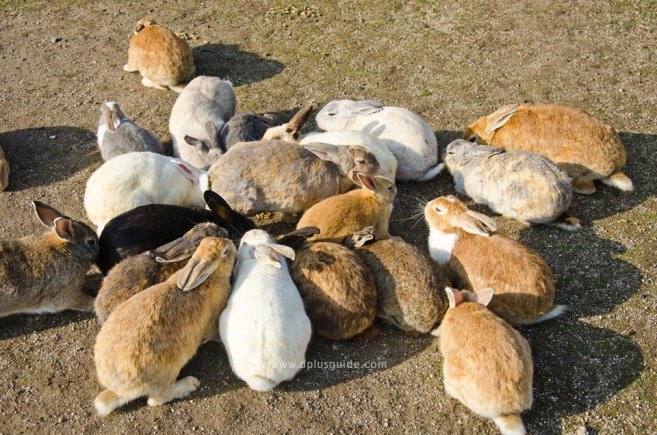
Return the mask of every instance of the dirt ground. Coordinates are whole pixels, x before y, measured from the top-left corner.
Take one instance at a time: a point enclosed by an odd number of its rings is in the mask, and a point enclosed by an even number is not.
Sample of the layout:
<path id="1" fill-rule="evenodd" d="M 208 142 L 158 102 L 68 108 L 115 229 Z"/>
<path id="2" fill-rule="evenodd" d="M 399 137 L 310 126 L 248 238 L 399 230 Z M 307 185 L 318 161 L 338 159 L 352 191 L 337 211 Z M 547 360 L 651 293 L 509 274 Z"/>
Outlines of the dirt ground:
<path id="1" fill-rule="evenodd" d="M 433 127 L 442 148 L 469 123 L 501 105 L 514 102 L 552 102 L 577 106 L 609 122 L 621 133 L 628 155 L 625 172 L 637 188 L 630 194 L 602 185 L 592 197 L 575 196 L 571 210 L 584 224 L 575 234 L 552 227 L 527 227 L 496 215 L 501 231 L 538 251 L 555 270 L 558 302 L 571 308 L 562 318 L 520 331 L 531 342 L 534 359 L 534 407 L 523 416 L 530 433 L 657 433 L 656 297 L 657 263 L 657 49 L 657 4 L 653 1 L 533 1 L 327 0 L 312 3 L 258 0 L 229 2 L 175 1 L 0 0 L 0 141 L 12 168 L 9 189 L 0 193 L 0 238 L 14 238 L 43 231 L 31 210 L 30 201 L 38 198 L 75 218 L 86 219 L 82 203 L 86 180 L 102 162 L 94 138 L 102 101 L 119 101 L 128 116 L 169 143 L 168 117 L 177 94 L 142 87 L 138 75 L 123 72 L 129 38 L 136 20 L 148 15 L 177 32 L 187 32 L 200 73 L 228 78 L 235 84 L 239 111 L 290 113 L 311 101 L 323 104 L 336 98 L 376 99 L 417 112 Z M 206 342 L 181 374 L 198 376 L 202 387 L 186 399 L 152 409 L 141 399 L 100 420 L 91 403 L 101 390 L 93 364 L 93 345 L 99 328 L 92 313 L 67 312 L 53 315 L 18 315 L 0 319 L 0 433 L 303 432 L 496 433 L 496 427 L 446 395 L 443 388 L 438 341 L 432 337 L 413 338 L 383 324 L 380 335 L 368 342 L 333 342 L 314 338 L 306 356 L 315 365 L 269 393 L 255 393 L 232 374 L 222 345 Z M 411 218 L 419 202 L 455 192 L 449 174 L 443 173 L 432 182 L 400 184 L 390 231 L 426 249 L 427 225 Z M 89 273 L 87 291 L 95 293 L 101 281 L 95 268 Z M 266 224 L 266 228 L 278 232 L 285 226 Z"/>

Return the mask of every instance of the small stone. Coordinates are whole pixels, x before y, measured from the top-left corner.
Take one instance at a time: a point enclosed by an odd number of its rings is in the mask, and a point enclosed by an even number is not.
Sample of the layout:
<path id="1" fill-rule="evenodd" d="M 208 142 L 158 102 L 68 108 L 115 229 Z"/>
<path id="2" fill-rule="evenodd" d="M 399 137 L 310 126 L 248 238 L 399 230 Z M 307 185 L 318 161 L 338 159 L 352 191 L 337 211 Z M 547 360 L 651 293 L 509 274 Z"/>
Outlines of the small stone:
<path id="1" fill-rule="evenodd" d="M 53 140 L 57 139 L 57 135 L 53 135 L 49 136 L 50 141 L 51 140 Z"/>

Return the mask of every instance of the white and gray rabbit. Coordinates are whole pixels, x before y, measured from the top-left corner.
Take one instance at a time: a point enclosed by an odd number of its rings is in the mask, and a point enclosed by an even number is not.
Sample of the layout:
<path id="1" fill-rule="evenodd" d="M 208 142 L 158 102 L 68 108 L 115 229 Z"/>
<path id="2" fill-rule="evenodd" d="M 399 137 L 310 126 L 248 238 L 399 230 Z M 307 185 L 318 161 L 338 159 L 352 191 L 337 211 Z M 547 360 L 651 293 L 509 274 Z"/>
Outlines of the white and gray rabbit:
<path id="1" fill-rule="evenodd" d="M 544 156 L 524 151 L 505 152 L 501 149 L 457 139 L 447 146 L 445 154 L 445 163 L 453 177 L 457 192 L 469 196 L 478 203 L 486 205 L 496 212 L 529 224 L 542 224 L 551 223 L 567 230 L 577 230 L 580 226 L 578 220 L 566 214 L 572 200 L 572 187 L 570 178 L 561 168 Z"/>
<path id="2" fill-rule="evenodd" d="M 238 251 L 234 275 L 233 291 L 226 308 L 220 316 L 219 327 L 221 339 L 225 346 L 233 372 L 256 391 L 268 391 L 283 381 L 291 380 L 302 367 L 305 360 L 305 352 L 311 336 L 311 323 L 304 310 L 303 302 L 297 288 L 291 278 L 284 257 L 295 259 L 294 250 L 287 246 L 275 244 L 267 232 L 258 229 L 247 232 L 243 237 Z"/>
<path id="3" fill-rule="evenodd" d="M 221 148 L 220 133 L 225 123 L 234 115 L 236 107 L 236 97 L 231 82 L 214 77 L 206 76 L 200 76 L 193 79 L 180 94 L 173 106 L 169 123 L 169 129 L 173 144 L 173 155 L 182 159 L 199 168 L 207 168 L 223 154 L 226 150 Z"/>
<path id="4" fill-rule="evenodd" d="M 443 164 L 438 164 L 438 144 L 434 133 L 430 126 L 418 115 L 406 109 L 398 107 L 385 106 L 378 101 L 370 100 L 357 101 L 351 100 L 335 100 L 328 103 L 316 116 L 316 121 L 319 128 L 329 131 L 346 130 L 352 130 L 361 131 L 382 140 L 388 147 L 397 160 L 397 168 L 396 179 L 400 181 L 427 181 L 438 175 L 443 168 Z"/>
<path id="5" fill-rule="evenodd" d="M 159 139 L 127 117 L 126 116 L 117 102 L 109 101 L 101 104 L 101 114 L 99 120 L 97 134 L 98 143 L 102 159 L 107 161 L 116 156 L 131 152 L 148 151 L 160 154 L 164 154 L 164 149 Z"/>

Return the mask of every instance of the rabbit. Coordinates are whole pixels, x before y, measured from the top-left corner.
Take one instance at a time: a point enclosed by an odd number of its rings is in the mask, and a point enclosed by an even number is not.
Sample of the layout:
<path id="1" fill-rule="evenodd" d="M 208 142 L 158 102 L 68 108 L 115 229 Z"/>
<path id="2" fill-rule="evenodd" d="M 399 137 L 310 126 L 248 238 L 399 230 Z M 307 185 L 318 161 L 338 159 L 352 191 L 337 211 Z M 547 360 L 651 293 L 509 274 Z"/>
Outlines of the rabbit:
<path id="1" fill-rule="evenodd" d="M 203 222 L 196 225 L 181 237 L 154 250 L 131 256 L 124 259 L 108 272 L 96 297 L 94 306 L 97 318 L 101 326 L 113 310 L 121 303 L 138 293 L 156 284 L 166 281 L 168 277 L 182 268 L 181 261 L 190 258 L 204 237 L 227 238 L 228 232 L 216 224 L 209 222 Z"/>
<path id="2" fill-rule="evenodd" d="M 241 142 L 251 142 L 261 140 L 267 130 L 272 127 L 275 121 L 272 116 L 262 115 L 258 115 L 250 113 L 240 113 L 235 115 L 223 125 L 220 134 L 220 142 L 223 149 L 228 150 L 234 145 Z"/>
<path id="3" fill-rule="evenodd" d="M 320 240 L 341 243 L 344 237 L 361 229 L 368 226 L 374 226 L 374 234 L 377 240 L 387 239 L 391 237 L 388 231 L 388 226 L 397 189 L 393 181 L 381 176 L 371 176 L 357 173 L 353 180 L 362 188 L 325 199 L 313 206 L 304 213 L 298 223 L 297 228 L 315 226 L 320 229 L 320 234 L 313 236 L 310 241 Z"/>
<path id="4" fill-rule="evenodd" d="M 194 354 L 203 340 L 216 337 L 218 317 L 226 304 L 231 291 L 229 280 L 236 253 L 235 246 L 230 240 L 213 237 L 205 237 L 184 268 L 170 276 L 166 281 L 148 288 L 117 306 L 104 323 L 96 339 L 94 357 L 98 379 L 106 389 L 98 395 L 94 402 L 98 415 L 104 417 L 123 404 L 142 396 L 148 396 L 148 406 L 157 406 L 188 395 L 200 386 L 199 380 L 191 375 L 176 381 L 181 369 Z"/>
<path id="5" fill-rule="evenodd" d="M 128 52 L 128 61 L 123 68 L 126 72 L 139 72 L 142 77 L 142 84 L 147 87 L 151 87 L 159 89 L 170 89 L 179 93 L 184 89 L 185 85 L 193 78 L 195 71 L 195 66 L 191 48 L 187 43 L 170 30 L 160 26 L 152 19 L 145 18 L 138 21 L 134 29 L 134 34 L 130 40 Z"/>
<path id="6" fill-rule="evenodd" d="M 532 407 L 532 388 L 533 366 L 531 348 L 526 339 L 506 322 L 491 312 L 486 306 L 490 300 L 497 297 L 490 288 L 475 293 L 445 288 L 449 301 L 449 307 L 441 324 L 440 349 L 443 359 L 444 390 L 479 415 L 494 420 L 503 435 L 520 435 L 525 433 L 525 428 L 519 413 Z"/>
<path id="7" fill-rule="evenodd" d="M 309 119 L 315 108 L 314 104 L 311 103 L 298 111 L 288 122 L 281 125 L 270 127 L 264 134 L 261 141 L 282 140 L 292 142 L 298 142 L 301 131 Z"/>
<path id="8" fill-rule="evenodd" d="M 378 101 L 372 100 L 355 101 L 351 100 L 335 100 L 330 102 L 319 111 L 315 119 L 320 129 L 328 131 L 349 130 L 362 131 L 384 142 L 395 157 L 398 164 L 396 175 L 397 181 L 427 181 L 438 175 L 445 165 L 438 164 L 438 146 L 436 137 L 430 126 L 418 115 L 404 108 L 385 106 Z"/>
<path id="9" fill-rule="evenodd" d="M 101 234 L 104 227 L 111 219 L 122 213 L 142 205 L 151 204 L 167 204 L 188 207 L 203 207 L 205 203 L 202 193 L 208 189 L 208 180 L 207 171 L 199 169 L 182 160 L 148 152 L 133 152 L 118 156 L 106 162 L 91 175 L 86 185 L 84 204 L 89 219 L 97 228 L 97 234 Z"/>
<path id="10" fill-rule="evenodd" d="M 319 132 L 309 133 L 302 137 L 299 143 L 303 145 L 309 143 L 317 142 L 338 145 L 356 145 L 364 147 L 375 156 L 380 166 L 378 174 L 394 181 L 396 175 L 397 167 L 397 160 L 388 147 L 384 142 L 368 134 L 358 131 L 353 131 L 345 130 L 343 131 Z"/>
<path id="11" fill-rule="evenodd" d="M 99 121 L 97 133 L 98 143 L 102 159 L 106 161 L 118 155 L 130 152 L 143 151 L 148 151 L 164 155 L 164 149 L 159 139 L 126 117 L 118 103 L 111 101 L 101 103 L 101 115 Z"/>
<path id="12" fill-rule="evenodd" d="M 4 154 L 2 147 L 0 147 L 0 191 L 4 191 L 7 187 L 9 183 L 9 179 L 10 169 L 9 163 Z"/>
<path id="13" fill-rule="evenodd" d="M 354 184 L 350 177 L 351 171 L 359 171 L 369 174 L 374 174 L 379 170 L 376 158 L 363 147 L 351 146 L 347 147 L 324 144 L 310 144 L 303 146 L 290 142 L 278 140 L 241 143 L 234 146 L 220 159 L 211 166 L 208 173 L 212 190 L 220 194 L 238 212 L 249 215 L 264 211 L 282 211 L 284 221 L 292 221 L 293 214 L 305 210 L 325 198 L 348 191 Z"/>
<path id="14" fill-rule="evenodd" d="M 478 203 L 489 206 L 493 211 L 529 224 L 545 224 L 550 223 L 566 230 L 578 230 L 581 226 L 578 220 L 566 213 L 572 201 L 572 185 L 568 176 L 561 168 L 545 157 L 537 154 L 521 151 L 505 152 L 501 149 L 473 143 L 458 138 L 446 147 L 445 163 L 454 179 L 456 192 L 469 196 Z"/>
<path id="15" fill-rule="evenodd" d="M 248 230 L 255 228 L 255 224 L 247 218 L 232 210 L 222 197 L 212 191 L 206 190 L 203 195 L 207 206 L 210 210 L 161 204 L 151 204 L 140 206 L 125 212 L 111 219 L 104 228 L 99 238 L 100 246 L 100 254 L 96 263 L 104 275 L 116 264 L 127 257 L 150 250 L 183 236 L 185 232 L 192 229 L 196 224 L 204 222 L 212 222 L 228 230 L 228 234 L 231 238 L 238 237 Z"/>
<path id="16" fill-rule="evenodd" d="M 290 264 L 290 274 L 299 291 L 314 332 L 323 337 L 332 340 L 343 340 L 351 338 L 366 330 L 375 321 L 377 302 L 377 293 L 375 277 L 354 252 L 342 245 L 327 242 L 303 243 L 305 239 L 319 232 L 315 226 L 300 229 L 282 237 L 279 243 L 295 248 L 295 258 Z"/>
<path id="17" fill-rule="evenodd" d="M 545 156 L 567 171 L 572 180 L 574 193 L 591 194 L 596 190 L 593 180 L 600 180 L 604 183 L 624 191 L 633 191 L 632 181 L 619 170 L 626 164 L 626 152 L 620 136 L 611 126 L 580 109 L 556 104 L 510 104 L 502 107 L 491 114 L 480 118 L 465 129 L 463 139 L 504 149 L 508 151 L 518 150 L 534 152 Z"/>
<path id="18" fill-rule="evenodd" d="M 86 225 L 63 215 L 55 209 L 38 201 L 33 201 L 33 206 L 40 221 L 51 230 L 40 236 L 28 236 L 20 239 L 0 241 L 0 317 L 18 313 L 52 313 L 70 309 L 84 311 L 93 310 L 94 298 L 82 292 L 87 273 L 98 254 L 98 239 L 93 230 Z"/>
<path id="19" fill-rule="evenodd" d="M 434 331 L 436 327 L 441 321 L 447 309 L 447 300 L 443 290 L 451 285 L 444 268 L 417 247 L 403 241 L 390 239 L 374 241 L 374 227 L 367 227 L 344 238 L 343 242 L 347 247 L 354 248 L 360 258 L 376 277 L 377 299 L 377 316 L 413 336 Z"/>
<path id="20" fill-rule="evenodd" d="M 233 291 L 226 308 L 220 316 L 219 329 L 221 339 L 226 349 L 233 372 L 256 391 L 269 391 L 282 381 L 291 380 L 305 363 L 305 352 L 311 337 L 311 323 L 304 310 L 303 302 L 295 285 L 290 276 L 286 263 L 280 256 L 295 259 L 294 250 L 287 246 L 275 244 L 265 231 L 256 229 L 248 232 L 242 238 L 238 252 L 234 275 Z"/>
<path id="21" fill-rule="evenodd" d="M 536 253 L 518 242 L 498 234 L 493 234 L 497 227 L 494 221 L 487 216 L 470 210 L 457 198 L 451 195 L 434 199 L 426 204 L 424 214 L 430 230 L 429 241 L 429 252 L 432 258 L 444 266 L 452 284 L 467 290 L 491 286 L 495 288 L 496 296 L 489 306 L 491 310 L 514 326 L 533 324 L 557 317 L 565 311 L 566 306 L 554 305 L 555 289 L 553 272 L 543 259 Z"/>
<path id="22" fill-rule="evenodd" d="M 199 168 L 206 169 L 227 150 L 221 146 L 220 132 L 227 121 L 234 115 L 236 106 L 236 97 L 231 82 L 214 77 L 206 76 L 200 76 L 193 79 L 180 94 L 173 106 L 169 122 L 169 129 L 173 144 L 173 155 L 186 161 Z"/>

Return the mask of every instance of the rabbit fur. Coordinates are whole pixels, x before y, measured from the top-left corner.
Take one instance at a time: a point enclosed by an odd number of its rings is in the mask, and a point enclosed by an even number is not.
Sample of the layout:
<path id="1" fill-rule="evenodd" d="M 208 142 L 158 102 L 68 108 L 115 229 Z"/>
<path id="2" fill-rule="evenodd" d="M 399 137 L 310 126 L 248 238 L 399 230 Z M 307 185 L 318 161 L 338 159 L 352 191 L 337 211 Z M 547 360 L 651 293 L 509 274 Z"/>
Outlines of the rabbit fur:
<path id="1" fill-rule="evenodd" d="M 351 130 L 362 131 L 384 142 L 395 157 L 398 165 L 396 175 L 396 179 L 400 181 L 426 181 L 432 179 L 441 172 L 443 165 L 438 163 L 438 146 L 436 137 L 430 126 L 418 115 L 404 108 L 385 106 L 377 100 L 335 100 L 328 103 L 315 117 L 318 127 L 327 131 Z"/>
<path id="2" fill-rule="evenodd" d="M 154 285 L 165 281 L 174 273 L 183 267 L 182 260 L 187 260 L 195 251 L 203 238 L 208 237 L 226 238 L 229 234 L 226 230 L 211 222 L 204 222 L 196 225 L 181 237 L 154 250 L 127 257 L 111 269 L 103 281 L 95 301 L 94 308 L 99 322 L 101 326 L 113 310 L 120 304 L 136 294 Z"/>
<path id="3" fill-rule="evenodd" d="M 224 150 L 228 150 L 234 145 L 241 142 L 247 142 L 260 141 L 263 137 L 266 131 L 274 125 L 275 121 L 272 116 L 262 115 L 258 115 L 250 113 L 239 113 L 230 118 L 223 126 L 220 133 L 220 140 L 221 146 Z"/>
<path id="4" fill-rule="evenodd" d="M 256 391 L 268 391 L 283 381 L 291 380 L 302 367 L 305 360 L 305 352 L 311 336 L 311 323 L 304 310 L 303 302 L 295 285 L 290 276 L 287 265 L 282 256 L 294 259 L 294 250 L 290 247 L 273 243 L 271 237 L 265 231 L 256 229 L 248 232 L 242 238 L 238 252 L 234 276 L 233 292 L 224 311 L 221 315 L 219 325 L 221 339 L 225 346 L 233 372 Z"/>
<path id="5" fill-rule="evenodd" d="M 207 172 L 197 168 L 182 160 L 149 152 L 138 152 L 120 155 L 106 162 L 92 174 L 87 183 L 85 192 L 84 205 L 90 221 L 97 226 L 97 233 L 101 234 L 106 223 L 116 216 L 141 205 L 152 204 L 168 204 L 189 207 L 204 207 L 203 191 L 208 190 L 208 181 Z"/>
<path id="6" fill-rule="evenodd" d="M 469 290 L 491 286 L 495 289 L 496 296 L 488 307 L 494 312 L 514 326 L 532 324 L 557 317 L 565 311 L 566 307 L 561 305 L 554 305 L 555 289 L 553 272 L 543 259 L 536 253 L 518 242 L 498 234 L 493 234 L 497 226 L 493 220 L 482 214 L 470 210 L 454 196 L 438 197 L 425 205 L 425 218 L 429 227 L 429 252 L 432 258 L 444 266 L 452 283 L 460 288 Z"/>
<path id="7" fill-rule="evenodd" d="M 169 122 L 169 129 L 173 144 L 173 155 L 184 160 L 198 168 L 206 169 L 219 159 L 226 150 L 221 144 L 220 133 L 226 122 L 235 115 L 236 103 L 236 97 L 231 82 L 214 77 L 206 76 L 200 76 L 193 79 L 180 94 L 173 106 Z"/>
<path id="8" fill-rule="evenodd" d="M 520 416 L 521 412 L 530 408 L 533 400 L 532 393 L 533 364 L 530 345 L 520 334 L 507 323 L 485 307 L 486 303 L 495 297 L 492 289 L 482 290 L 475 293 L 446 288 L 450 303 L 440 328 L 440 350 L 443 357 L 443 374 L 445 391 L 482 417 L 493 419 L 503 435 L 520 435 L 525 433 L 524 425 Z"/>
<path id="9" fill-rule="evenodd" d="M 580 228 L 579 221 L 565 213 L 572 201 L 572 187 L 571 180 L 561 168 L 545 157 L 537 154 L 521 151 L 505 152 L 501 149 L 473 143 L 458 138 L 447 146 L 445 156 L 445 163 L 454 179 L 456 191 L 461 194 L 468 195 L 478 203 L 489 206 L 493 211 L 529 224 L 539 224 L 552 223 L 566 230 L 575 230 Z"/>
<path id="10" fill-rule="evenodd" d="M 196 377 L 188 376 L 176 381 L 181 369 L 195 353 L 202 340 L 216 337 L 218 318 L 229 297 L 231 289 L 229 280 L 235 257 L 236 249 L 231 241 L 207 236 L 202 241 L 185 267 L 171 276 L 164 282 L 148 288 L 117 306 L 104 323 L 96 339 L 94 358 L 99 381 L 106 389 L 98 395 L 94 402 L 98 415 L 104 417 L 116 408 L 138 397 L 148 396 L 148 406 L 157 406 L 188 395 L 199 387 L 200 383 Z"/>
<path id="11" fill-rule="evenodd" d="M 620 171 L 626 161 L 626 152 L 620 136 L 611 126 L 580 109 L 556 104 L 510 104 L 502 107 L 491 114 L 480 118 L 466 128 L 462 138 L 511 151 L 516 150 L 530 151 L 545 156 L 567 171 L 573 182 L 573 191 L 582 194 L 592 194 L 596 190 L 593 180 L 599 179 L 604 183 L 625 191 L 633 191 L 633 185 L 630 179 Z"/>
<path id="12" fill-rule="evenodd" d="M 138 21 L 134 29 L 134 34 L 130 40 L 128 52 L 128 61 L 123 68 L 126 72 L 139 72 L 142 77 L 142 82 L 144 86 L 160 89 L 170 89 L 179 93 L 184 89 L 184 85 L 193 78 L 195 70 L 194 60 L 191 49 L 187 43 L 170 30 L 158 25 L 151 19 L 145 18 Z"/>
<path id="13" fill-rule="evenodd" d="M 4 191 L 7 187 L 9 183 L 9 179 L 10 169 L 9 163 L 5 156 L 3 149 L 0 146 L 0 191 Z"/>
<path id="14" fill-rule="evenodd" d="M 93 309 L 94 298 L 82 292 L 87 273 L 98 254 L 98 240 L 93 230 L 86 225 L 63 215 L 55 209 L 38 201 L 34 201 L 33 205 L 38 218 L 50 230 L 40 236 L 28 236 L 20 239 L 0 241 L 0 317 L 16 313 L 51 313 L 71 309 L 85 311 Z"/>
<path id="15" fill-rule="evenodd" d="M 99 148 L 101 152 L 101 157 L 106 161 L 116 156 L 130 152 L 148 151 L 160 154 L 164 154 L 164 149 L 159 139 L 126 117 L 118 103 L 111 101 L 101 103 L 101 114 L 99 120 L 97 134 Z"/>
<path id="16" fill-rule="evenodd" d="M 374 226 L 374 234 L 377 240 L 387 239 L 391 237 L 388 231 L 389 222 L 397 189 L 393 181 L 381 176 L 371 176 L 357 173 L 353 181 L 358 184 L 361 188 L 327 198 L 312 207 L 305 212 L 297 224 L 297 228 L 316 226 L 321 232 L 308 240 L 313 241 L 321 240 L 341 243 L 344 237 L 369 226 Z"/>

